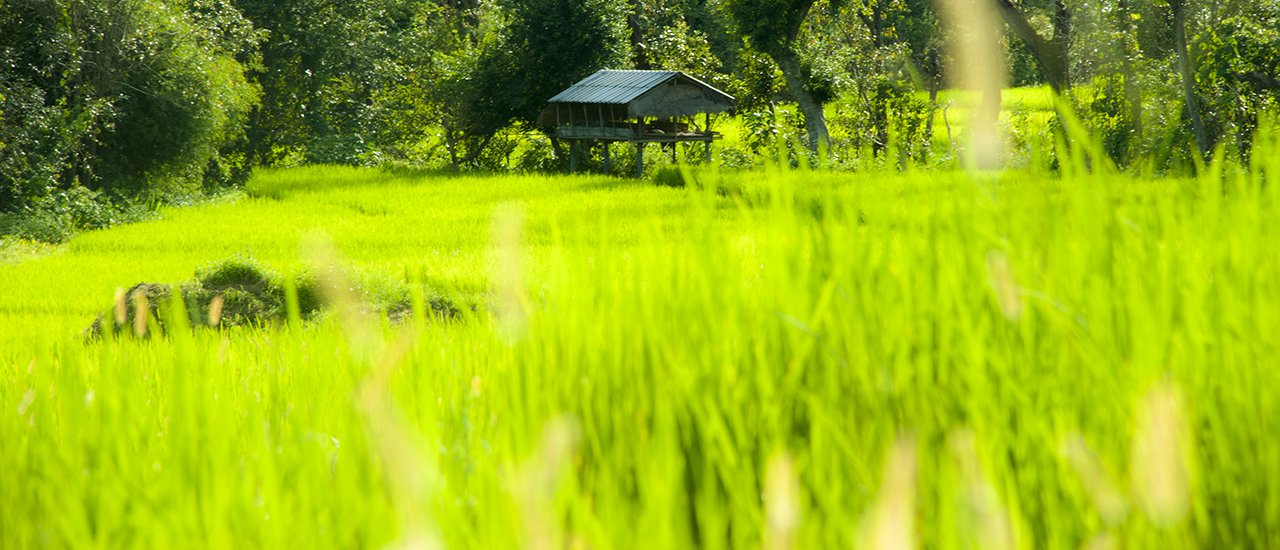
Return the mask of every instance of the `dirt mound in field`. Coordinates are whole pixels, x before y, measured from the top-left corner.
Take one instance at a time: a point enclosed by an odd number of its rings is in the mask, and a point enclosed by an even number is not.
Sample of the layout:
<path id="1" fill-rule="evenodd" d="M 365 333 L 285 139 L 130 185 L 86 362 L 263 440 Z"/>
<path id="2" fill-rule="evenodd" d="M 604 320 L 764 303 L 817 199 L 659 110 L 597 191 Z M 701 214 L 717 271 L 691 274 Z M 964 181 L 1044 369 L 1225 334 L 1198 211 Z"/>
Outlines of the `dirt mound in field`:
<path id="1" fill-rule="evenodd" d="M 141 337 L 157 332 L 164 333 L 172 327 L 175 313 L 185 309 L 187 327 L 229 327 L 264 325 L 282 321 L 288 316 L 285 293 L 280 277 L 252 261 L 236 259 L 226 261 L 198 270 L 193 281 L 180 285 L 138 283 L 118 296 L 111 312 L 98 317 L 84 332 L 87 339 L 97 338 L 108 332 L 114 334 L 131 333 Z M 300 313 L 305 319 L 320 309 L 317 285 L 303 278 L 296 286 Z M 183 309 L 176 308 L 172 302 L 175 289 L 182 298 Z M 139 309 L 144 307 L 143 318 L 139 321 Z"/>
<path id="2" fill-rule="evenodd" d="M 104 315 L 99 315 L 85 331 L 84 335 L 90 339 L 99 337 L 104 333 L 105 327 L 110 327 L 113 333 L 120 333 L 131 330 L 142 332 L 141 328 L 135 329 L 134 327 L 145 327 L 149 331 L 152 322 L 156 320 L 157 305 L 167 301 L 172 292 L 172 287 L 168 285 L 149 283 L 139 283 L 118 295 L 112 312 Z M 147 308 L 147 314 L 143 319 L 137 320 L 139 306 Z"/>
<path id="3" fill-rule="evenodd" d="M 185 322 L 177 326 L 219 328 L 243 326 L 261 326 L 284 322 L 289 317 L 284 278 L 251 260 L 232 259 L 197 270 L 192 281 L 179 285 L 139 283 L 120 294 L 111 310 L 97 317 L 83 333 L 87 340 L 97 339 L 106 334 L 146 337 L 167 332 L 175 326 L 173 315 L 185 311 Z M 413 317 L 408 288 L 392 282 L 380 281 L 381 306 L 369 304 L 369 314 L 383 313 L 392 323 L 405 322 Z M 305 320 L 317 316 L 324 306 L 317 277 L 302 275 L 294 280 L 299 315 Z M 452 301 L 438 296 L 428 296 L 423 304 L 439 319 L 454 319 L 459 311 Z M 182 308 L 174 307 L 175 290 L 182 299 Z"/>

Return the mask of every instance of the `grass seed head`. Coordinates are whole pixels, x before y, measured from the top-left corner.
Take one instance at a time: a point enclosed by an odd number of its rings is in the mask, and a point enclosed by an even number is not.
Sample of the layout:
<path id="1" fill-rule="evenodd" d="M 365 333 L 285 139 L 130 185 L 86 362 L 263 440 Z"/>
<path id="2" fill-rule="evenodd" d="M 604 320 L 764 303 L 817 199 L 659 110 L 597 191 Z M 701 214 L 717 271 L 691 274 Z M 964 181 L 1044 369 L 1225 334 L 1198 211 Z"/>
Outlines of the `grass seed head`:
<path id="1" fill-rule="evenodd" d="M 494 211 L 492 240 L 493 258 L 493 278 L 495 305 L 495 315 L 498 327 L 503 336 L 512 341 L 520 340 L 525 330 L 527 323 L 527 299 L 524 286 L 522 258 L 522 236 L 524 221 L 523 210 L 517 205 L 501 205 Z"/>
<path id="2" fill-rule="evenodd" d="M 126 293 L 125 289 L 117 287 L 115 292 L 114 307 L 114 313 L 115 327 L 122 327 L 128 322 L 127 313 Z"/>
<path id="3" fill-rule="evenodd" d="M 1011 519 L 995 488 L 984 471 L 978 453 L 975 437 L 970 431 L 961 431 L 952 435 L 949 440 L 950 449 L 960 471 L 964 485 L 964 491 L 969 510 L 968 519 L 976 536 L 973 547 L 993 550 L 1011 550 L 1016 547 Z"/>
<path id="4" fill-rule="evenodd" d="M 794 464 L 788 453 L 781 452 L 775 454 L 768 462 L 766 468 L 764 502 L 766 510 L 766 525 L 765 548 L 769 550 L 786 550 L 794 547 L 795 534 L 801 522 L 801 511 L 799 503 L 800 491 L 799 483 L 794 470 Z"/>
<path id="5" fill-rule="evenodd" d="M 328 236 L 321 233 L 315 233 L 307 237 L 303 244 L 303 256 L 307 259 L 317 275 L 319 293 L 338 319 L 355 358 L 366 363 L 373 363 L 376 359 L 381 342 L 376 333 L 374 324 L 369 314 L 369 308 L 365 307 L 355 284 L 343 268 L 339 253 Z"/>
<path id="6" fill-rule="evenodd" d="M 527 547 L 537 550 L 548 550 L 567 547 L 566 542 L 572 537 L 567 537 L 553 514 L 555 496 L 569 470 L 580 441 L 580 429 L 576 420 L 568 416 L 553 418 L 544 426 L 539 451 L 522 466 L 514 489 L 520 509 Z"/>
<path id="7" fill-rule="evenodd" d="M 221 321 L 224 303 L 224 295 L 220 293 L 214 296 L 210 301 L 207 321 L 209 326 L 216 327 L 220 325 Z"/>
<path id="8" fill-rule="evenodd" d="M 938 4 L 942 18 L 954 31 L 955 40 L 949 41 L 952 56 L 959 61 L 955 66 L 961 69 L 952 73 L 953 85 L 966 90 L 978 90 L 981 95 L 977 100 L 971 132 L 972 160 L 977 169 L 986 170 L 998 168 L 1003 156 L 1003 140 L 999 132 L 1000 95 L 1008 80 L 1008 71 L 1005 65 L 1006 51 L 1001 39 L 1003 32 L 999 16 L 990 2 L 975 0 L 941 0 Z"/>
<path id="9" fill-rule="evenodd" d="M 133 328 L 135 336 L 140 337 L 144 337 L 147 333 L 150 308 L 148 299 L 145 293 L 141 290 L 137 290 L 132 295 L 132 300 L 134 304 L 134 319 Z"/>
<path id="10" fill-rule="evenodd" d="M 884 469 L 883 481 L 877 501 L 864 528 L 861 547 L 878 550 L 909 550 L 917 547 L 915 532 L 915 507 L 917 468 L 916 443 L 912 436 L 900 436 L 889 450 Z"/>
<path id="11" fill-rule="evenodd" d="M 1190 442 L 1184 422 L 1182 398 L 1176 386 L 1170 383 L 1161 383 L 1149 391 L 1141 400 L 1131 458 L 1131 480 L 1134 497 L 1150 521 L 1163 527 L 1170 527 L 1181 521 L 1188 513 L 1191 497 L 1189 473 L 1185 447 Z"/>
<path id="12" fill-rule="evenodd" d="M 1082 550 L 1111 550 L 1119 547 L 1114 536 L 1108 533 L 1104 533 L 1095 536 L 1089 539 L 1082 548 Z"/>
<path id="13" fill-rule="evenodd" d="M 996 296 L 1002 314 L 1010 321 L 1017 322 L 1021 319 L 1023 312 L 1023 306 L 1021 298 L 1021 291 L 1007 257 L 1004 253 L 997 251 L 990 251 L 987 256 L 987 265 L 991 284 Z"/>
<path id="14" fill-rule="evenodd" d="M 1061 452 L 1064 458 L 1069 462 L 1080 478 L 1088 495 L 1104 524 L 1110 527 L 1119 526 L 1128 515 L 1128 501 L 1102 462 L 1093 451 L 1083 437 L 1078 434 L 1073 434 L 1064 441 Z"/>

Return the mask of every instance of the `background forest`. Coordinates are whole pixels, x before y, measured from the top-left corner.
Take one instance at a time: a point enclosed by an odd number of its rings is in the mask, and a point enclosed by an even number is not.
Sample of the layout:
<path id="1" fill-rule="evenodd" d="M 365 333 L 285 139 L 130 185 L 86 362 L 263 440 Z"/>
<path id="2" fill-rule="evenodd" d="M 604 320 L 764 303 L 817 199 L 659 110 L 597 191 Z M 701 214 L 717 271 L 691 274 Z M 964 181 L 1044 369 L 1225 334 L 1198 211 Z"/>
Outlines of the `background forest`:
<path id="1" fill-rule="evenodd" d="M 720 164 L 747 168 L 783 149 L 846 170 L 877 163 L 947 166 L 957 159 L 952 146 L 937 146 L 956 119 L 946 117 L 954 63 L 947 46 L 960 38 L 927 0 L 297 0 L 0 0 L 0 233 L 47 241 L 64 240 L 76 231 L 142 217 L 158 204 L 189 202 L 242 183 L 254 168 L 309 164 L 398 165 L 444 170 L 559 171 L 564 155 L 533 123 L 546 98 L 600 68 L 681 69 L 736 96 L 741 139 L 727 143 Z M 1191 171 L 1199 160 L 1217 155 L 1244 160 L 1257 122 L 1280 98 L 1280 4 L 1274 0 L 968 0 L 992 2 L 1004 24 L 1009 86 L 1046 85 L 1065 99 L 1049 109 L 1074 111 L 1118 167 L 1162 173 Z M 1004 128 L 1015 151 L 1057 139 L 1058 116 L 1041 119 L 1015 112 Z"/>

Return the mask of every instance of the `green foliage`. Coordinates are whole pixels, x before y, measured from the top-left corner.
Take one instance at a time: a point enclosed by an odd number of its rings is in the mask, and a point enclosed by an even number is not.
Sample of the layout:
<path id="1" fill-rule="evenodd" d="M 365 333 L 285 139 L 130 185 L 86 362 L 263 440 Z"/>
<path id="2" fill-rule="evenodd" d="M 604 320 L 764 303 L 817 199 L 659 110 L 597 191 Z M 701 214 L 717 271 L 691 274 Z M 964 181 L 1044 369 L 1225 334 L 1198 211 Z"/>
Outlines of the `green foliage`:
<path id="1" fill-rule="evenodd" d="M 815 0 L 733 0 L 727 3 L 728 11 L 734 19 L 741 34 L 747 37 L 753 47 L 769 55 L 775 55 L 792 50 L 794 40 L 799 36 L 806 18 L 814 5 Z M 838 6 L 839 2 L 833 2 L 832 6 Z"/>
<path id="2" fill-rule="evenodd" d="M 649 39 L 644 53 L 647 63 L 655 69 L 683 71 L 698 78 L 702 78 L 714 86 L 725 87 L 730 79 L 723 73 L 721 60 L 713 53 L 710 42 L 705 34 L 690 28 L 682 18 L 658 31 L 656 35 Z"/>
<path id="3" fill-rule="evenodd" d="M 84 187 L 74 187 L 67 190 L 53 191 L 10 212 L 0 212 L 0 235 L 4 235 L 48 243 L 58 243 L 65 242 L 81 231 L 99 229 L 117 224 L 144 220 L 151 215 L 144 205 L 126 202 L 118 204 L 109 200 L 100 193 Z"/>
<path id="4" fill-rule="evenodd" d="M 67 119 L 67 113 L 55 105 L 45 105 L 45 91 L 6 72 L 0 70 L 0 116 L 0 211 L 11 211 L 44 198 L 57 188 L 71 151 L 77 142 L 77 132 Z M 4 49 L 4 54 L 11 54 L 12 50 Z M 16 62 L 10 59 L 5 65 Z"/>
<path id="5" fill-rule="evenodd" d="M 1263 2 L 1207 28 L 1196 38 L 1198 67 L 1196 80 L 1204 95 L 1206 120 L 1216 138 L 1228 138 L 1230 149 L 1241 157 L 1251 150 L 1252 136 L 1257 128 L 1259 115 L 1280 106 L 1280 4 Z"/>
<path id="6" fill-rule="evenodd" d="M 493 5 L 423 3 L 398 45 L 400 69 L 390 85 L 375 94 L 374 103 L 382 152 L 432 168 L 448 167 L 456 171 L 463 167 L 487 169 L 544 166 L 552 156 L 549 149 L 521 146 L 548 97 L 597 69 L 622 67 L 629 55 L 625 38 L 626 4 L 620 0 L 569 2 L 554 0 L 514 0 Z"/>
<path id="7" fill-rule="evenodd" d="M 433 168 L 475 166 L 494 135 L 503 125 L 492 121 L 492 115 L 474 99 L 485 94 L 479 87 L 488 84 L 480 75 L 480 56 L 485 46 L 486 36 L 496 22 L 477 7 L 426 4 L 415 16 L 414 22 L 402 40 L 399 76 L 390 86 L 376 95 L 374 103 L 379 121 L 381 150 L 395 158 L 408 159 L 418 165 Z"/>
<path id="8" fill-rule="evenodd" d="M 257 101 L 257 88 L 246 79 L 243 65 L 236 59 L 254 47 L 253 35 L 226 3 L 177 4 L 143 0 L 79 0 L 68 2 L 26 0 L 10 3 L 0 17 L 0 87 L 0 111 L 5 119 L 0 128 L 0 209 L 12 211 L 57 191 L 78 187 L 159 198 L 200 189 L 209 179 L 224 180 L 244 174 L 248 167 L 226 153 L 241 135 L 245 117 Z"/>
<path id="9" fill-rule="evenodd" d="M 752 48 L 744 41 L 737 52 L 733 67 L 733 78 L 724 89 L 734 96 L 738 107 L 741 112 L 757 111 L 769 108 L 785 94 L 785 82 L 776 65 L 768 56 Z"/>
<path id="10" fill-rule="evenodd" d="M 497 4 L 503 8 L 505 21 L 498 42 L 483 52 L 480 63 L 478 96 L 475 101 L 479 107 L 491 111 L 491 118 L 481 125 L 485 130 L 495 131 L 510 122 L 519 121 L 532 126 L 548 98 L 599 69 L 625 67 L 630 55 L 626 34 L 627 3 L 622 0 L 501 0 Z"/>
<path id="11" fill-rule="evenodd" d="M 369 158 L 379 129 L 373 98 L 399 78 L 405 59 L 400 47 L 413 22 L 416 3 L 408 0 L 383 0 L 352 2 L 333 2 L 326 0 L 233 0 L 234 6 L 266 36 L 260 48 L 260 64 L 255 64 L 251 76 L 263 89 L 262 108 L 254 112 L 248 124 L 247 156 L 254 165 L 273 165 L 298 157 L 307 162 L 361 164 Z"/>

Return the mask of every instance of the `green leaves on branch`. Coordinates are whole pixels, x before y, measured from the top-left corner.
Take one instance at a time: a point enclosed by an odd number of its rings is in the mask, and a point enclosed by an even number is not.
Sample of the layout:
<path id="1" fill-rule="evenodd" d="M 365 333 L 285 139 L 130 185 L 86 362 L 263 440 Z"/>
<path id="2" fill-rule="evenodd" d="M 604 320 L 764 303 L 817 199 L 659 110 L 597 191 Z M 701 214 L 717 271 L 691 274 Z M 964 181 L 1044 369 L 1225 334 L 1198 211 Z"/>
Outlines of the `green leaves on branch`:
<path id="1" fill-rule="evenodd" d="M 248 59 L 257 39 L 250 26 L 226 2 L 164 2 L 149 0 L 21 0 L 8 3 L 0 16 L 0 109 L 0 209 L 10 210 L 38 200 L 57 190 L 83 186 L 117 195 L 146 195 L 154 197 L 195 192 L 208 180 L 222 180 L 246 169 L 229 148 L 240 136 L 245 119 L 258 100 L 258 88 L 247 79 L 241 59 Z"/>

